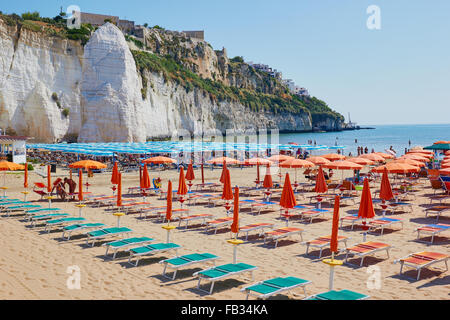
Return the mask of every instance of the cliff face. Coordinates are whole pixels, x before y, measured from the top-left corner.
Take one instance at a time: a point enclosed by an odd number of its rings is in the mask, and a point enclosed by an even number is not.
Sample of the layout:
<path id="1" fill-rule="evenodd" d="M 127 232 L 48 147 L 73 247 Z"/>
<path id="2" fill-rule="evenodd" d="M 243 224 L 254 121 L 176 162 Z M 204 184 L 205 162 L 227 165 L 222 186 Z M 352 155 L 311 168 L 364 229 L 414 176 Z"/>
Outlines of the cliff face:
<path id="1" fill-rule="evenodd" d="M 264 129 L 277 128 L 283 131 L 309 131 L 314 127 L 309 112 L 273 112 L 266 110 L 255 112 L 239 100 L 227 99 L 214 99 L 203 89 L 195 87 L 190 90 L 162 73 L 139 69 L 122 32 L 112 24 L 105 24 L 96 31 L 84 48 L 79 42 L 59 38 L 17 27 L 7 26 L 0 18 L 0 128 L 8 128 L 18 134 L 34 137 L 36 141 L 53 143 L 69 137 L 76 138 L 81 142 L 141 142 L 154 137 L 169 137 L 175 135 L 199 134 L 202 129 L 207 134 L 223 133 L 228 129 Z M 258 75 L 245 77 L 246 72 L 254 73 L 251 69 L 237 72 L 236 68 L 249 68 L 238 64 L 230 64 L 225 54 L 216 52 L 202 41 L 186 40 L 186 46 L 171 46 L 163 36 L 158 42 L 156 32 L 149 42 L 149 48 L 155 53 L 179 56 L 184 66 L 206 79 L 219 80 L 226 84 L 244 88 L 257 88 L 264 79 Z M 266 82 L 266 87 L 260 86 L 266 92 L 276 91 L 277 86 Z"/>

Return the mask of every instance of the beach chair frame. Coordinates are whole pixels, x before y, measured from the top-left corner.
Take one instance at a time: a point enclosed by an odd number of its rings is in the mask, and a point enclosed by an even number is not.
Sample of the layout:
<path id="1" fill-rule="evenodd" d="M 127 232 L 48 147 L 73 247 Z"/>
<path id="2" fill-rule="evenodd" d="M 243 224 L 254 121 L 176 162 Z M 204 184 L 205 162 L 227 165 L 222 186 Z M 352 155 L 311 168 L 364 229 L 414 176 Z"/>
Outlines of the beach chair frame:
<path id="1" fill-rule="evenodd" d="M 168 262 L 173 259 L 173 258 L 160 261 L 159 264 L 164 264 L 164 266 L 162 276 L 173 281 L 174 280 L 176 279 L 176 276 L 179 269 L 187 267 L 192 265 L 205 263 L 212 262 L 214 267 L 216 266 L 216 260 L 220 259 L 220 257 L 216 256 L 208 258 L 206 258 L 202 260 L 189 260 L 185 258 L 186 256 L 175 257 L 180 258 L 186 260 L 186 263 L 181 265 L 173 265 Z M 174 269 L 172 277 L 167 276 L 167 268 Z"/>
<path id="2" fill-rule="evenodd" d="M 369 249 L 371 250 L 364 252 L 360 252 L 352 251 L 352 247 L 348 248 L 345 249 L 346 253 L 345 259 L 345 263 L 349 264 L 348 259 L 349 254 L 351 254 L 354 256 L 358 256 L 361 260 L 360 265 L 358 266 L 362 267 L 363 265 L 364 259 L 366 256 L 373 255 L 378 252 L 381 251 L 386 250 L 387 257 L 389 260 L 389 250 L 393 248 L 392 247 L 391 245 L 385 244 L 387 246 L 379 247 L 380 248 L 373 247 Z M 356 245 L 352 246 L 355 247 L 360 246 L 364 246 L 367 242 L 365 243 L 360 243 Z"/>
<path id="3" fill-rule="evenodd" d="M 419 254 L 417 253 L 412 253 L 402 258 L 395 260 L 394 263 L 400 263 L 401 265 L 399 274 L 405 276 L 402 272 L 404 266 L 407 266 L 417 270 L 417 278 L 415 279 L 408 277 L 406 278 L 412 279 L 418 281 L 420 278 L 421 271 L 423 268 L 427 268 L 432 265 L 436 263 L 444 262 L 446 267 L 446 269 L 444 272 L 448 271 L 448 266 L 447 261 L 449 258 L 448 254 L 446 257 L 439 259 L 435 259 L 431 260 L 427 263 L 418 265 L 410 263 L 404 260 L 408 258 Z"/>

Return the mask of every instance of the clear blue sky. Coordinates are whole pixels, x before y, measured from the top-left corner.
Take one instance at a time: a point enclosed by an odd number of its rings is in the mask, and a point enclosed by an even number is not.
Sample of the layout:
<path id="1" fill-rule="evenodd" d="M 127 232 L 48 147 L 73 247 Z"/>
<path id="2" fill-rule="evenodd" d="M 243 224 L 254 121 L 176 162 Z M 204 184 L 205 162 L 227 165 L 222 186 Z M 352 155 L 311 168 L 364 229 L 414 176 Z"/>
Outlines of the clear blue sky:
<path id="1" fill-rule="evenodd" d="M 169 30 L 205 30 L 205 38 L 216 49 L 227 48 L 229 56 L 243 56 L 246 61 L 265 63 L 283 72 L 284 78 L 293 79 L 297 84 L 308 88 L 311 94 L 325 101 L 334 109 L 346 116 L 351 113 L 352 120 L 362 124 L 389 124 L 450 123 L 450 0 L 426 0 L 338 0 L 238 0 L 219 1 L 205 0 L 142 0 L 116 1 L 112 0 L 22 1 L 3 1 L 0 8 L 5 13 L 22 13 L 26 11 L 39 11 L 42 16 L 56 16 L 61 6 L 65 9 L 75 3 L 85 12 L 111 14 L 135 21 L 139 24 L 159 25 Z M 365 26 L 369 16 L 366 12 L 368 5 L 378 5 L 381 10 L 381 30 L 370 30 Z"/>

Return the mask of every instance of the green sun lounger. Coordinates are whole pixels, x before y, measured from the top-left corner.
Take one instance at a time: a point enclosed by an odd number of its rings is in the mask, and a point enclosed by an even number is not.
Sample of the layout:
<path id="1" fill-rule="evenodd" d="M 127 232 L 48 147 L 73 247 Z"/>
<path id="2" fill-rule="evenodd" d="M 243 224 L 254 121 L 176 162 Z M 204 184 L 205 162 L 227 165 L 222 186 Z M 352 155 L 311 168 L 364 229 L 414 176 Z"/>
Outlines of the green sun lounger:
<path id="1" fill-rule="evenodd" d="M 42 213 L 53 212 L 57 212 L 62 210 L 58 208 L 43 208 L 41 209 L 25 210 L 25 213 L 30 216 L 28 218 L 30 222 L 32 220 L 30 219 L 34 216 L 33 215 Z"/>
<path id="2" fill-rule="evenodd" d="M 333 290 L 331 291 L 319 294 L 306 298 L 306 300 L 362 300 L 367 299 L 370 297 L 368 296 L 363 294 L 348 290 L 344 290 L 338 291 Z"/>
<path id="3" fill-rule="evenodd" d="M 90 240 L 92 240 L 92 248 L 95 244 L 95 241 L 101 239 L 108 237 L 121 235 L 132 232 L 132 230 L 128 228 L 122 227 L 112 227 L 114 228 L 109 228 L 87 232 L 86 234 L 88 238 L 86 240 L 86 244 L 88 245 Z"/>
<path id="4" fill-rule="evenodd" d="M 106 225 L 102 223 L 88 223 L 84 224 L 77 224 L 64 227 L 63 230 L 62 238 L 64 239 L 67 232 L 68 235 L 67 240 L 70 240 L 72 233 L 77 231 L 89 229 L 97 229 L 105 227 Z"/>
<path id="5" fill-rule="evenodd" d="M 42 207 L 39 205 L 33 205 L 29 204 L 31 205 L 17 205 L 10 207 L 9 207 L 5 210 L 7 213 L 7 217 L 9 217 L 12 211 L 26 211 L 32 209 L 37 209 Z"/>
<path id="6" fill-rule="evenodd" d="M 48 214 L 37 216 L 32 217 L 31 220 L 31 227 L 35 227 L 36 223 L 37 222 L 45 220 L 50 220 L 56 218 L 68 217 L 70 215 L 66 213 L 57 213 L 55 214 Z"/>
<path id="7" fill-rule="evenodd" d="M 154 255 L 154 254 L 168 251 L 175 250 L 175 251 L 177 255 L 177 249 L 181 248 L 181 246 L 177 244 L 173 243 L 160 243 L 158 244 L 153 244 L 128 250 L 130 253 L 130 255 L 128 263 L 132 264 L 132 265 L 137 267 L 139 261 L 142 256 L 150 255 Z M 134 265 L 131 261 L 132 257 L 137 257 L 136 263 Z"/>
<path id="8" fill-rule="evenodd" d="M 286 291 L 290 291 L 297 288 L 302 287 L 306 298 L 306 291 L 305 286 L 311 283 L 310 281 L 294 277 L 287 277 L 283 278 L 276 278 L 264 281 L 262 281 L 242 289 L 241 291 L 245 291 L 247 295 L 246 298 L 248 301 L 249 296 L 252 295 L 262 299 L 266 299 L 271 296 L 279 294 Z"/>
<path id="9" fill-rule="evenodd" d="M 219 259 L 219 257 L 215 255 L 208 253 L 204 253 L 202 254 L 192 254 L 178 257 L 161 261 L 159 263 L 164 265 L 163 276 L 170 279 L 175 280 L 178 269 L 180 269 L 191 265 L 196 264 L 204 263 L 212 261 L 215 266 L 215 260 Z M 171 278 L 166 275 L 167 266 L 174 269 L 173 277 Z"/>
<path id="10" fill-rule="evenodd" d="M 253 280 L 253 273 L 257 268 L 257 267 L 243 263 L 236 264 L 229 264 L 211 268 L 194 273 L 193 276 L 198 276 L 199 278 L 197 286 L 198 290 L 205 292 L 209 294 L 212 294 L 215 282 L 220 280 L 234 276 L 246 272 L 250 272 Z M 204 279 L 211 282 L 211 286 L 209 292 L 200 288 L 200 284 L 202 279 Z"/>
<path id="11" fill-rule="evenodd" d="M 116 256 L 118 250 L 130 247 L 130 246 L 141 245 L 152 242 L 154 239 L 146 237 L 137 237 L 139 238 L 134 238 L 124 239 L 104 244 L 102 245 L 106 247 L 106 251 L 105 256 L 108 256 L 108 252 L 110 248 L 115 251 L 112 258 L 113 260 L 117 257 Z"/>
<path id="12" fill-rule="evenodd" d="M 46 222 L 45 231 L 50 232 L 50 227 L 55 227 L 60 226 L 69 225 L 85 221 L 86 220 L 85 218 L 75 217 L 68 217 L 70 218 L 66 218 L 51 220 Z"/>
<path id="13" fill-rule="evenodd" d="M 33 204 L 30 202 L 26 202 L 19 200 L 15 201 L 12 201 L 0 203 L 0 208 L 2 208 L 2 211 L 9 207 L 13 206 L 29 204 Z"/>

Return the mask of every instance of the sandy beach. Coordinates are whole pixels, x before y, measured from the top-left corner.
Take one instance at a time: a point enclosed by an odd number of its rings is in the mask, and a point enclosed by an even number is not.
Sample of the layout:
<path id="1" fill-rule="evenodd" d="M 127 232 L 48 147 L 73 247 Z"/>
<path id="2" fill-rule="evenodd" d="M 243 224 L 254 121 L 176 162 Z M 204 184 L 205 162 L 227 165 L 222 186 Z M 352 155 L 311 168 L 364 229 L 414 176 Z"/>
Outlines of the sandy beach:
<path id="1" fill-rule="evenodd" d="M 143 257 L 137 268 L 128 264 L 128 253 L 122 251 L 115 261 L 105 257 L 105 248 L 100 245 L 110 241 L 99 241 L 95 247 L 86 246 L 84 235 L 75 235 L 68 242 L 62 239 L 60 230 L 44 233 L 43 225 L 32 228 L 20 216 L 0 217 L 0 299 L 77 299 L 90 300 L 94 299 L 211 300 L 245 299 L 242 288 L 255 282 L 276 277 L 292 276 L 310 280 L 311 284 L 306 287 L 308 295 L 328 291 L 329 267 L 320 261 L 329 256 L 331 251 L 325 250 L 321 260 L 314 248 L 305 256 L 306 248 L 298 235 L 281 241 L 276 249 L 272 243 L 265 245 L 263 239 L 254 234 L 238 248 L 237 261 L 257 266 L 253 280 L 246 275 L 217 282 L 211 296 L 197 290 L 197 279 L 191 275 L 207 266 L 195 266 L 180 270 L 174 281 L 162 277 L 163 266 L 157 262 L 175 256 L 175 251 Z M 399 213 L 394 216 L 403 220 L 403 230 L 396 224 L 381 236 L 379 231 L 367 235 L 367 239 L 392 244 L 388 259 L 384 251 L 366 258 L 362 267 L 346 264 L 336 268 L 334 285 L 336 289 L 348 289 L 368 295 L 375 300 L 425 299 L 440 300 L 450 299 L 450 275 L 443 262 L 423 270 L 419 281 L 409 279 L 416 277 L 416 271 L 406 268 L 406 275 L 399 276 L 400 264 L 393 264 L 394 260 L 419 251 L 433 251 L 450 254 L 450 239 L 448 233 L 443 233 L 435 239 L 432 245 L 416 241 L 417 233 L 413 231 L 422 224 L 435 223 L 435 217 L 425 218 L 424 206 L 429 204 L 428 196 L 434 193 L 427 179 L 421 179 L 422 184 L 413 201 L 413 213 Z M 178 228 L 173 231 L 171 241 L 183 246 L 177 254 L 203 253 L 207 252 L 220 256 L 217 265 L 231 263 L 233 258 L 233 247 L 226 242 L 230 237 L 230 229 L 223 229 L 216 234 L 203 232 L 205 228 L 195 223 L 187 229 Z M 121 225 L 133 230 L 132 236 L 147 236 L 155 239 L 155 243 L 166 242 L 166 231 L 162 229 L 163 224 L 154 218 L 143 220 L 134 214 L 121 217 Z M 291 219 L 289 226 L 304 229 L 303 241 L 331 234 L 332 209 L 330 204 L 324 204 L 324 208 L 331 208 L 330 213 L 310 224 Z M 271 211 L 264 211 L 259 215 L 249 214 L 249 209 L 242 209 L 240 215 L 240 226 L 260 222 L 274 222 L 276 227 L 285 227 L 285 221 L 279 218 L 279 207 Z M 83 211 L 83 216 L 90 222 L 100 222 L 112 227 L 116 226 L 117 218 L 113 216 L 113 211 L 87 206 Z M 256 168 L 230 168 L 232 186 L 252 186 L 256 176 Z M 112 195 L 109 172 L 89 178 L 89 192 L 100 195 Z M 6 174 L 7 196 L 23 200 L 23 174 Z M 200 203 L 189 207 L 190 214 L 209 213 L 218 218 L 227 216 L 223 206 L 209 207 Z M 70 275 L 66 270 L 71 266 L 78 266 L 81 274 L 81 290 L 68 290 L 67 282 Z M 178 187 L 178 171 L 172 170 L 156 172 L 149 171 L 151 179 L 160 176 L 165 190 L 169 179 Z M 45 179 L 30 171 L 28 200 L 47 207 L 47 200 L 39 201 L 40 197 L 31 191 L 34 182 L 45 183 Z M 345 228 L 339 230 L 339 235 L 348 237 L 348 247 L 363 241 L 360 228 Z M 128 187 L 139 187 L 139 173 L 123 173 L 123 191 L 126 200 Z M 73 216 L 78 216 L 77 203 L 55 200 L 52 205 Z M 222 169 L 205 170 L 206 182 L 218 182 Z M 355 205 L 341 205 L 340 216 L 358 212 L 359 197 Z M 303 299 L 304 295 L 300 289 L 297 296 L 282 294 L 272 298 L 276 299 Z M 154 206 L 165 205 L 166 201 L 154 196 L 146 198 Z M 68 171 L 59 169 L 52 178 L 68 176 Z M 308 196 L 315 194 L 309 191 L 304 199 L 297 198 L 299 204 L 309 204 Z M 443 213 L 439 223 L 449 223 L 448 214 Z M 370 184 L 372 192 L 380 188 L 378 182 Z M 380 275 L 380 282 L 373 281 L 373 277 L 378 270 Z M 298 169 L 299 182 L 307 182 Z M 200 171 L 196 170 L 196 183 L 200 182 Z M 293 168 L 290 172 L 292 181 L 295 177 Z M 337 258 L 343 260 L 346 254 L 339 254 Z M 174 202 L 174 209 L 181 207 L 178 202 Z M 359 265 L 359 259 L 348 260 Z M 242 195 L 241 200 L 250 198 Z"/>

